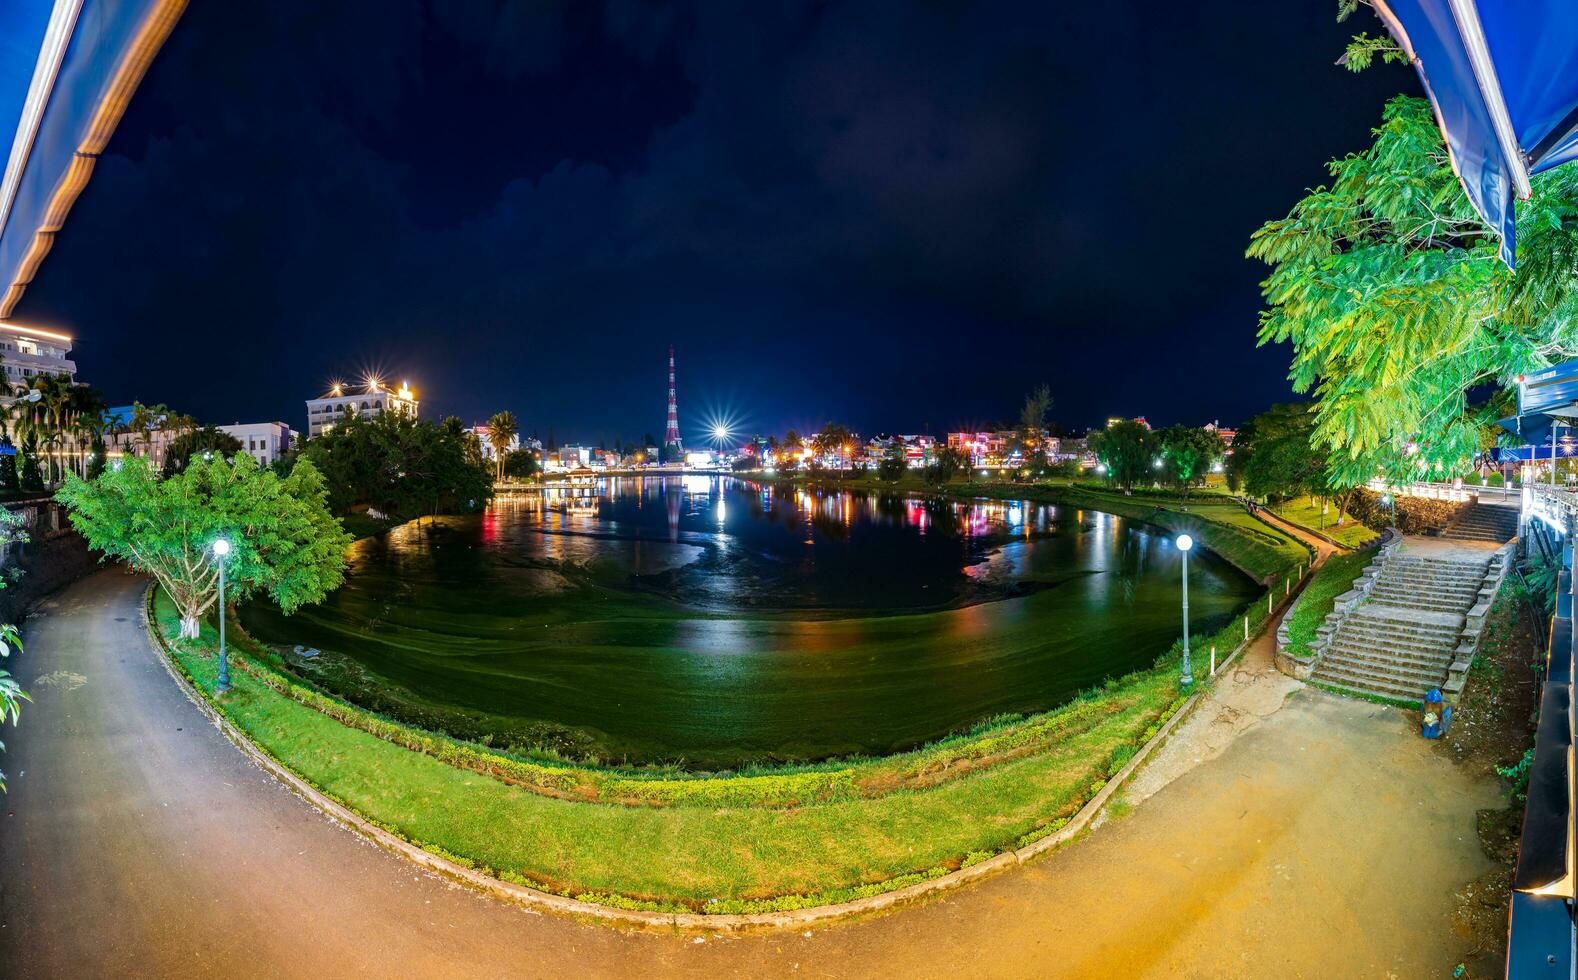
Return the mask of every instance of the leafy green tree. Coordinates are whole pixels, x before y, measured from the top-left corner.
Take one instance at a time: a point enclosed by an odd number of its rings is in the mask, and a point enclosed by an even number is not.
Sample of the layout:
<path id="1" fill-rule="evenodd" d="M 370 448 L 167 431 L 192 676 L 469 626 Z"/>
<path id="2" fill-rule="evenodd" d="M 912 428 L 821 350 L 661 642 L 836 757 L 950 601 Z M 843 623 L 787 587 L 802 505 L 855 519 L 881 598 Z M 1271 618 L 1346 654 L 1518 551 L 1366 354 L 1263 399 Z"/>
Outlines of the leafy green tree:
<path id="1" fill-rule="evenodd" d="M 395 412 L 387 412 L 368 419 L 352 416 L 303 446 L 299 457 L 311 460 L 321 473 L 328 489 L 330 509 L 339 514 L 361 507 L 373 507 L 384 513 L 410 518 L 426 514 L 460 513 L 479 509 L 492 495 L 495 469 L 481 454 L 480 441 L 466 433 L 458 420 L 451 418 L 439 423 Z"/>
<path id="2" fill-rule="evenodd" d="M 1213 464 L 1222 458 L 1225 452 L 1225 445 L 1217 434 L 1201 428 L 1176 425 L 1160 430 L 1156 435 L 1163 464 L 1161 472 L 1164 480 L 1186 497 L 1193 488 L 1204 483 L 1206 476 Z"/>
<path id="3" fill-rule="evenodd" d="M 30 434 L 25 437 L 20 452 L 22 459 L 19 479 L 21 490 L 26 493 L 41 493 L 44 489 L 44 479 L 39 463 L 39 450 L 36 436 Z"/>
<path id="4" fill-rule="evenodd" d="M 1045 441 L 1046 419 L 1053 402 L 1049 386 L 1043 384 L 1026 396 L 1021 412 L 1017 432 L 1025 460 L 1029 464 L 1035 456 L 1045 463 Z"/>
<path id="5" fill-rule="evenodd" d="M 923 475 L 928 483 L 939 486 L 949 483 L 968 466 L 968 461 L 959 449 L 949 446 L 941 446 L 934 453 L 931 461 L 925 468 Z"/>
<path id="6" fill-rule="evenodd" d="M 1134 420 L 1121 420 L 1100 431 L 1091 433 L 1088 440 L 1088 448 L 1106 468 L 1108 479 L 1128 494 L 1136 484 L 1155 477 L 1154 463 L 1157 449 L 1155 435 L 1143 424 Z"/>
<path id="7" fill-rule="evenodd" d="M 1286 217 L 1263 225 L 1252 237 L 1247 254 L 1272 266 L 1262 288 L 1268 307 L 1261 316 L 1260 343 L 1290 342 L 1295 352 L 1290 377 L 1296 391 L 1319 394 L 1313 438 L 1317 450 L 1328 455 L 1328 477 L 1334 487 L 1353 487 L 1378 476 L 1397 481 L 1458 471 L 1479 445 L 1484 415 L 1468 405 L 1468 391 L 1489 384 L 1510 386 L 1516 376 L 1578 354 L 1578 168 L 1564 166 L 1533 178 L 1533 197 L 1517 206 L 1518 269 L 1516 277 L 1497 259 L 1497 238 L 1478 218 L 1462 190 L 1427 101 L 1399 96 L 1388 102 L 1370 148 L 1329 164 L 1332 185 L 1311 191 Z M 1372 44 L 1369 56 L 1349 48 L 1350 67 L 1361 67 L 1387 48 L 1385 41 Z"/>
<path id="8" fill-rule="evenodd" d="M 848 427 L 840 423 L 828 422 L 811 440 L 812 448 L 817 457 L 839 455 L 847 459 L 853 450 L 854 435 Z"/>
<path id="9" fill-rule="evenodd" d="M 489 443 L 493 449 L 496 462 L 496 476 L 501 479 L 504 475 L 505 457 L 511 452 L 510 445 L 518 433 L 519 427 L 514 415 L 506 410 L 497 413 L 487 421 Z"/>
<path id="10" fill-rule="evenodd" d="M 9 719 L 13 725 L 19 724 L 21 703 L 32 699 L 9 672 L 0 668 L 0 725 Z M 0 544 L 9 544 L 28 540 L 21 515 L 0 508 Z M 23 648 L 19 630 L 14 624 L 0 624 L 0 658 L 8 657 L 13 650 L 20 652 Z M 0 575 L 0 589 L 5 588 L 14 577 Z M 5 774 L 0 771 L 0 792 L 6 791 L 7 786 Z M 0 751 L 4 751 L 4 743 L 0 741 Z"/>
<path id="11" fill-rule="evenodd" d="M 527 449 L 519 449 L 507 454 L 504 459 L 502 469 L 503 476 L 513 479 L 526 479 L 536 474 L 538 470 L 538 461 L 534 451 Z"/>
<path id="12" fill-rule="evenodd" d="M 185 468 L 194 456 L 221 456 L 228 458 L 243 450 L 242 444 L 236 437 L 210 425 L 184 431 L 172 440 L 167 450 L 162 468 L 162 475 L 167 478 Z"/>
<path id="13" fill-rule="evenodd" d="M 251 454 L 239 453 L 233 459 L 196 457 L 181 472 L 160 480 L 143 459 L 128 459 L 91 482 L 69 475 L 58 496 L 68 506 L 73 525 L 94 548 L 155 576 L 181 612 L 181 638 L 196 638 L 200 619 L 215 604 L 218 569 L 212 554 L 212 543 L 222 536 L 232 543 L 226 563 L 227 590 L 236 601 L 256 592 L 268 595 L 287 614 L 303 605 L 318 602 L 342 582 L 345 550 L 352 540 L 328 509 L 322 477 L 309 460 L 299 460 L 289 476 L 282 479 L 258 466 Z"/>
<path id="14" fill-rule="evenodd" d="M 901 439 L 894 438 L 887 445 L 884 450 L 883 456 L 877 468 L 877 477 L 884 482 L 897 482 L 908 469 L 908 461 L 905 447 Z"/>

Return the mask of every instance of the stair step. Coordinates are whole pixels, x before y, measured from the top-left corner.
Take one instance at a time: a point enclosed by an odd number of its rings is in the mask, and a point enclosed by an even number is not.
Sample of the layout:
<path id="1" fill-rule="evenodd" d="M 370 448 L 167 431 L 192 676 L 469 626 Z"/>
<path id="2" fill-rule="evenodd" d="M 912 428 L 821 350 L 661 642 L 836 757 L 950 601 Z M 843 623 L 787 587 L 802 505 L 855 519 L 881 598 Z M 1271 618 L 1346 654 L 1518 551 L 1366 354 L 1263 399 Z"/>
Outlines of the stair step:
<path id="1" fill-rule="evenodd" d="M 1354 675 L 1338 670 L 1328 671 L 1318 669 L 1313 677 L 1317 681 L 1361 693 L 1377 694 L 1396 699 L 1416 702 L 1421 701 L 1427 688 L 1416 690 L 1411 686 L 1403 686 L 1362 676 Z"/>
<path id="2" fill-rule="evenodd" d="M 1329 649 L 1345 648 L 1373 656 L 1398 656 L 1430 660 L 1449 659 L 1454 656 L 1459 642 L 1458 637 L 1452 637 L 1447 642 L 1435 643 L 1416 641 L 1403 641 L 1340 633 L 1330 642 Z"/>
<path id="3" fill-rule="evenodd" d="M 1422 690 L 1440 686 L 1449 674 L 1446 666 L 1419 667 L 1408 665 L 1340 656 L 1324 660 L 1322 664 L 1331 670 L 1343 671 L 1356 676 L 1365 676 L 1404 686 L 1422 686 Z"/>

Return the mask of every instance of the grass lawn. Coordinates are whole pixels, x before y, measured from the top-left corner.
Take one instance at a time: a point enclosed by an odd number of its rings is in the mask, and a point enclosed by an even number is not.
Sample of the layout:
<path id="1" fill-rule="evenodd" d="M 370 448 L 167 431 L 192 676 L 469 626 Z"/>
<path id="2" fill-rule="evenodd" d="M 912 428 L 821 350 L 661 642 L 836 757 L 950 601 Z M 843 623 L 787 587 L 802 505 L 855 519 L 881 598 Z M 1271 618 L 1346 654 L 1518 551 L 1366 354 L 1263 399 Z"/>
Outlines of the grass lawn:
<path id="1" fill-rule="evenodd" d="M 283 695 L 246 670 L 232 670 L 233 691 L 220 702 L 224 713 L 260 747 L 334 798 L 412 841 L 467 861 L 500 877 L 626 907 L 688 908 L 714 912 L 750 912 L 824 904 L 912 883 L 1031 841 L 1056 829 L 1114 773 L 1179 699 L 1171 663 L 1108 684 L 1099 695 L 1101 705 L 1029 755 L 1013 755 L 933 784 L 911 782 L 877 795 L 802 806 L 632 806 L 555 798 L 414 752 L 348 725 Z M 211 696 L 216 670 L 212 624 L 206 624 L 200 641 L 178 645 L 175 660 L 206 696 Z M 867 778 L 915 770 L 918 753 L 871 761 Z M 157 596 L 153 621 L 164 637 L 175 635 L 178 618 L 167 596 Z"/>
<path id="2" fill-rule="evenodd" d="M 382 520 L 370 517 L 363 513 L 352 513 L 341 516 L 341 521 L 346 531 L 358 540 L 381 533 L 402 523 L 398 520 Z"/>
<path id="3" fill-rule="evenodd" d="M 1290 620 L 1289 631 L 1289 652 L 1298 658 L 1307 658 L 1310 654 L 1309 644 L 1316 638 L 1316 631 L 1333 608 L 1335 598 L 1350 589 L 1353 582 L 1374 557 L 1374 551 L 1368 549 L 1350 554 L 1333 553 L 1312 578 Z"/>
<path id="4" fill-rule="evenodd" d="M 1319 504 L 1312 505 L 1306 496 L 1272 508 L 1273 513 L 1293 524 L 1321 533 L 1347 548 L 1357 548 L 1377 539 L 1380 534 L 1349 516 L 1341 528 L 1336 526 L 1337 508 L 1333 505 L 1323 519 Z"/>

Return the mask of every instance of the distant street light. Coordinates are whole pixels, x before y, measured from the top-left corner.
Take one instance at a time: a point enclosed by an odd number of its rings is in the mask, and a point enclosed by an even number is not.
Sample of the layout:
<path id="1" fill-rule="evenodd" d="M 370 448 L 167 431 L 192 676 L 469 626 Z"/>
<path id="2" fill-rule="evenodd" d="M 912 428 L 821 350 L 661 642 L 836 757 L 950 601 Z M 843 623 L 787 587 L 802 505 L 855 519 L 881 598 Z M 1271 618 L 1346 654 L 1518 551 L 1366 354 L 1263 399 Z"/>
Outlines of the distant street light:
<path id="1" fill-rule="evenodd" d="M 1175 543 L 1182 555 L 1182 606 L 1183 628 L 1183 654 L 1181 684 L 1186 687 L 1193 684 L 1190 648 L 1188 600 L 1188 556 L 1193 544 L 1193 538 L 1186 533 L 1178 535 Z"/>
<path id="2" fill-rule="evenodd" d="M 225 569 L 225 558 L 230 551 L 230 544 L 226 538 L 218 538 L 212 544 L 212 549 L 218 561 L 219 653 L 219 675 L 215 693 L 224 694 L 230 689 L 229 674 L 225 643 L 225 607 L 224 603 Z"/>

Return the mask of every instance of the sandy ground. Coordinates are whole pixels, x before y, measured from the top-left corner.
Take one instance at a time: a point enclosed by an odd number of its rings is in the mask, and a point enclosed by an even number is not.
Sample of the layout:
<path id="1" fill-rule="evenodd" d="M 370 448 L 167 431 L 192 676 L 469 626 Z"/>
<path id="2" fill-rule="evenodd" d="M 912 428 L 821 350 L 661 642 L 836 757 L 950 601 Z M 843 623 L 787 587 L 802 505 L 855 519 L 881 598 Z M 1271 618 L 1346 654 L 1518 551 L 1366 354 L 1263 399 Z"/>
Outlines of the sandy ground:
<path id="1" fill-rule="evenodd" d="M 1497 803 L 1497 786 L 1429 750 L 1400 711 L 1302 689 L 1291 694 L 1252 656 L 1178 734 L 1130 792 L 1144 803 L 1049 857 L 919 907 L 814 931 L 746 937 L 640 934 L 524 912 L 433 879 L 340 829 L 251 765 L 178 692 L 143 635 L 137 614 L 143 582 L 110 569 L 65 591 L 28 625 L 28 649 L 12 666 L 36 695 L 4 759 L 13 784 L 0 825 L 0 977 L 188 976 L 723 977 L 1446 977 L 1463 952 L 1449 922 L 1451 892 L 1488 868 L 1474 835 L 1474 811 Z"/>

